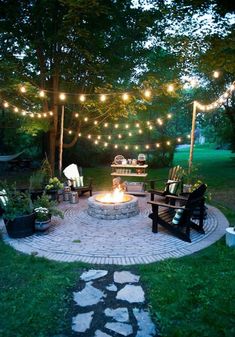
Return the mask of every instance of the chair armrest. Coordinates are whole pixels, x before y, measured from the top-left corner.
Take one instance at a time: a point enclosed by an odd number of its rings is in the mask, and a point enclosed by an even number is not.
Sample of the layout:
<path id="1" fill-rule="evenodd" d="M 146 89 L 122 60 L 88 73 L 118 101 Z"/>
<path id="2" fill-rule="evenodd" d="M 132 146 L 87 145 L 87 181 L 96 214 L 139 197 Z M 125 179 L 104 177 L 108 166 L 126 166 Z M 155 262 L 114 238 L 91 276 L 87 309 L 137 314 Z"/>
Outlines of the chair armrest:
<path id="1" fill-rule="evenodd" d="M 179 183 L 179 180 L 174 180 L 173 182 L 173 180 L 169 182 L 167 180 L 166 185 L 170 185 L 175 183 Z"/>
<path id="2" fill-rule="evenodd" d="M 157 202 L 149 201 L 146 203 L 162 207 L 165 207 L 173 209 L 181 209 L 186 210 L 187 208 L 181 206 L 177 206 L 163 203 Z"/>
<path id="3" fill-rule="evenodd" d="M 187 197 L 179 196 L 169 195 L 165 195 L 166 198 L 178 200 L 185 201 L 189 200 L 188 199 Z"/>

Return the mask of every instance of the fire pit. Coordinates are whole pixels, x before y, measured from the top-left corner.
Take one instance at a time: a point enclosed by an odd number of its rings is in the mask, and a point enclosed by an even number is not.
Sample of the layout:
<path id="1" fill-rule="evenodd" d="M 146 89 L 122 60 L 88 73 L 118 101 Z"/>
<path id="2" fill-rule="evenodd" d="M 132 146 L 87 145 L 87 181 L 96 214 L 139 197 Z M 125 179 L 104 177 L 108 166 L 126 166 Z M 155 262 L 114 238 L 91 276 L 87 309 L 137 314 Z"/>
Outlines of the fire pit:
<path id="1" fill-rule="evenodd" d="M 112 193 L 106 193 L 96 195 L 88 199 L 88 209 L 87 211 L 90 216 L 101 219 L 111 220 L 127 218 L 137 215 L 139 212 L 138 201 L 136 197 L 116 190 Z"/>

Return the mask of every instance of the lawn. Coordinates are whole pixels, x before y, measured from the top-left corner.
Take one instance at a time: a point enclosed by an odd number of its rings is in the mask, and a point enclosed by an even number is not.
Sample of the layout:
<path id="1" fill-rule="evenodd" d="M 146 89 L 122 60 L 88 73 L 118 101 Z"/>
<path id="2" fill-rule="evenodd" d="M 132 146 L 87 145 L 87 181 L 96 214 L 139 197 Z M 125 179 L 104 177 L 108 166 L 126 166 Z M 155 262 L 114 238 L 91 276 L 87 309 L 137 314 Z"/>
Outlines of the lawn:
<path id="1" fill-rule="evenodd" d="M 163 336 L 168 337 L 181 336 L 187 337 L 200 336 L 219 337 L 223 336 L 230 337 L 235 335 L 235 322 L 234 309 L 235 291 L 234 287 L 235 271 L 235 250 L 227 248 L 223 237 L 219 242 L 193 255 L 178 259 L 172 259 L 148 265 L 137 266 L 149 301 L 149 306 L 154 319 L 159 322 Z M 58 263 L 35 257 L 20 254 L 0 241 L 0 337 L 51 337 L 62 334 L 69 337 L 71 324 L 70 309 L 72 298 L 72 289 L 84 265 L 79 263 Z M 207 147 L 197 147 L 195 151 L 194 161 L 208 186 L 212 196 L 211 202 L 221 209 L 229 219 L 231 224 L 235 224 L 235 164 L 234 155 L 225 150 L 217 150 Z M 104 189 L 110 187 L 111 179 L 109 175 L 111 168 L 102 168 L 92 169 L 84 169 L 85 175 L 94 177 L 95 189 Z M 188 148 L 175 153 L 175 163 L 187 167 Z M 166 177 L 169 169 L 149 169 L 149 177 Z M 23 179 L 28 179 L 27 173 Z M 13 174 L 11 180 L 15 179 Z"/>

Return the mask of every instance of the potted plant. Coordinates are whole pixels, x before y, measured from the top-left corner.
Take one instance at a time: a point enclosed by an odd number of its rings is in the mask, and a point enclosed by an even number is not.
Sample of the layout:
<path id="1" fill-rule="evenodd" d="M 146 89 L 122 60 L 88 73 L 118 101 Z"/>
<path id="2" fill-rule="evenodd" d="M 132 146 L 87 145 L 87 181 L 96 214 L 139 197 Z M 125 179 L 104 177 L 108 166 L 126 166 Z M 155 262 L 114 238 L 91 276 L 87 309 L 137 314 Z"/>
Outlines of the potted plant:
<path id="1" fill-rule="evenodd" d="M 40 196 L 43 194 L 45 185 L 45 173 L 40 170 L 38 170 L 30 176 L 30 187 L 29 185 L 30 195 L 32 200 L 36 200 L 38 196 Z"/>
<path id="2" fill-rule="evenodd" d="M 42 196 L 37 198 L 34 202 L 35 222 L 35 229 L 41 231 L 47 230 L 50 226 L 51 218 L 53 216 L 58 216 L 62 218 L 63 218 L 63 212 L 57 208 L 56 203 L 56 202 L 50 199 L 48 195 L 44 194 Z"/>
<path id="3" fill-rule="evenodd" d="M 62 189 L 63 189 L 63 185 L 57 177 L 53 177 L 49 179 L 49 183 L 45 186 L 45 190 L 48 195 L 49 195 L 52 200 L 57 200 L 58 198 L 58 191 Z"/>
<path id="4" fill-rule="evenodd" d="M 10 187 L 6 186 L 4 187 L 5 195 L 5 199 L 0 199 L 0 204 L 3 211 L 3 219 L 9 236 L 13 238 L 20 238 L 32 235 L 36 229 L 34 227 L 35 217 L 31 200 L 29 194 L 17 191 L 14 185 Z"/>

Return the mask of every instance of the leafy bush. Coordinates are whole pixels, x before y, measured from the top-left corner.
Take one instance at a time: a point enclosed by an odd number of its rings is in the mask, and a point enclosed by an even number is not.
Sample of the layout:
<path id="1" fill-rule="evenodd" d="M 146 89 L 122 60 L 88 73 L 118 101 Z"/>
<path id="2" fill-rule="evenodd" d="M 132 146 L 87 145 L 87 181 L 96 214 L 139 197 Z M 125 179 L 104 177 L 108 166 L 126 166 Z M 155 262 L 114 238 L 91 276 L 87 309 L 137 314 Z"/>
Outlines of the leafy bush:
<path id="1" fill-rule="evenodd" d="M 33 203 L 36 219 L 36 220 L 43 221 L 47 220 L 51 216 L 58 216 L 62 218 L 64 217 L 63 212 L 59 209 L 57 207 L 57 203 L 49 198 L 49 196 L 45 194 L 41 195 L 43 196 L 37 198 L 35 202 Z"/>
<path id="2" fill-rule="evenodd" d="M 31 214 L 33 210 L 33 208 L 31 200 L 29 194 L 17 191 L 15 185 L 10 186 L 4 185 L 3 189 L 4 189 L 6 197 L 4 202 L 4 200 L 0 198 L 0 205 L 3 210 L 3 218 L 7 220 L 14 220 L 16 217 Z"/>
<path id="3" fill-rule="evenodd" d="M 47 191 L 56 190 L 58 191 L 59 190 L 63 188 L 63 185 L 57 177 L 54 177 L 49 179 L 49 184 L 46 185 L 45 188 Z"/>

